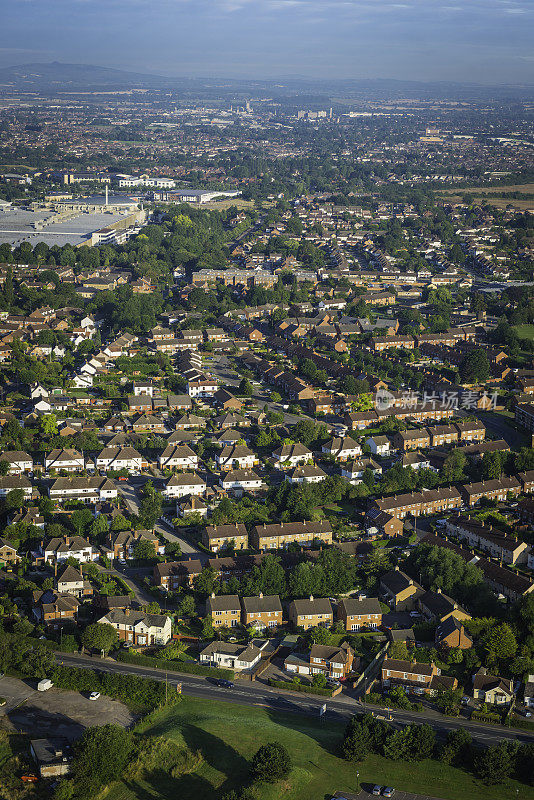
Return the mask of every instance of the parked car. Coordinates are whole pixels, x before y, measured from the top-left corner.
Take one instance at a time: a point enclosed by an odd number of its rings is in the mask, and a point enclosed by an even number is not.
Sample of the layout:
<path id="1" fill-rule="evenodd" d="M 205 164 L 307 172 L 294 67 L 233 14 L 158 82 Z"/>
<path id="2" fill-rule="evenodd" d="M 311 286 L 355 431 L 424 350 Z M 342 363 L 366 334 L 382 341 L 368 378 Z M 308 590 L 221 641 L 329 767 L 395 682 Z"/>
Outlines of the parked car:
<path id="1" fill-rule="evenodd" d="M 380 796 L 382 791 L 382 786 L 378 785 L 376 785 L 373 787 L 372 794 L 374 796 Z"/>
<path id="2" fill-rule="evenodd" d="M 395 790 L 394 788 L 390 787 L 385 787 L 382 791 L 382 796 L 388 798 L 389 798 L 393 797 Z"/>
<path id="3" fill-rule="evenodd" d="M 234 688 L 234 683 L 226 679 L 216 679 L 215 682 L 216 685 L 225 688 L 230 688 L 228 689 Z"/>
<path id="4" fill-rule="evenodd" d="M 89 696 L 89 700 L 93 701 L 97 700 L 100 696 L 100 692 L 96 691 L 92 691 Z"/>

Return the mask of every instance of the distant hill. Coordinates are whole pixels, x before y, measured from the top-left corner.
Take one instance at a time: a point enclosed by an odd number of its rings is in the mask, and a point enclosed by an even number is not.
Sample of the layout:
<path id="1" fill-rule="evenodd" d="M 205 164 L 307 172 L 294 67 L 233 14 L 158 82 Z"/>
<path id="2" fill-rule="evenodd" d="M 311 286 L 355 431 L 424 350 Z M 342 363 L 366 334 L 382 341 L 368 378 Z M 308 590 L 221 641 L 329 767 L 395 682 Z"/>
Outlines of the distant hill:
<path id="1" fill-rule="evenodd" d="M 173 80 L 168 78 L 124 71 L 100 66 L 52 62 L 50 63 L 33 63 L 14 66 L 0 69 L 0 89 L 12 88 L 21 91 L 86 91 L 103 89 L 107 90 L 139 88 L 159 88 L 175 84 Z"/>

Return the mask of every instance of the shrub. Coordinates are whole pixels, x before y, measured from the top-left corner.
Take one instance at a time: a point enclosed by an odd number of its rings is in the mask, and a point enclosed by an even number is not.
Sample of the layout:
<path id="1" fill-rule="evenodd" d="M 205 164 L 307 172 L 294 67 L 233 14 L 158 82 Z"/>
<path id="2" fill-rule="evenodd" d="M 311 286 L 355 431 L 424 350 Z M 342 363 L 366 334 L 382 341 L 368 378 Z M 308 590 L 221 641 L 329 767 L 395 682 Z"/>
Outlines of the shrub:
<path id="1" fill-rule="evenodd" d="M 255 779 L 268 782 L 274 782 L 277 780 L 285 778 L 289 775 L 292 766 L 290 757 L 286 748 L 280 742 L 270 742 L 260 747 L 254 756 L 251 765 L 251 773 Z"/>

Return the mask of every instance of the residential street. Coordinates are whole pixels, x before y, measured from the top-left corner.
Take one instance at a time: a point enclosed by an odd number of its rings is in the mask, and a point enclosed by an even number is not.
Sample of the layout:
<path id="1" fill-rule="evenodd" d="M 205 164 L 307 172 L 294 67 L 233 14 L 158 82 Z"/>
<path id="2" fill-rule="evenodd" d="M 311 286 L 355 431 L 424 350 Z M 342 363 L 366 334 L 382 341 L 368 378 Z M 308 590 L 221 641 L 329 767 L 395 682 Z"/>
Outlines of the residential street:
<path id="1" fill-rule="evenodd" d="M 137 666 L 93 657 L 69 654 L 57 654 L 57 660 L 67 665 L 125 674 L 134 674 L 161 681 L 167 681 L 174 691 L 177 683 L 182 683 L 182 694 L 198 698 L 222 700 L 233 703 L 263 707 L 276 711 L 296 713 L 319 717 L 319 710 L 326 701 L 328 719 L 341 722 L 348 720 L 350 716 L 363 708 L 360 701 L 343 695 L 339 698 L 328 699 L 282 692 L 277 689 L 272 689 L 260 683 L 236 680 L 233 690 L 215 686 L 212 679 L 175 672 Z M 504 739 L 517 740 L 522 742 L 534 740 L 534 732 L 516 730 L 469 721 L 465 718 L 445 717 L 431 710 L 415 713 L 366 707 L 379 716 L 391 715 L 394 721 L 403 724 L 427 722 L 444 737 L 448 731 L 463 728 L 471 734 L 477 743 L 494 746 Z"/>

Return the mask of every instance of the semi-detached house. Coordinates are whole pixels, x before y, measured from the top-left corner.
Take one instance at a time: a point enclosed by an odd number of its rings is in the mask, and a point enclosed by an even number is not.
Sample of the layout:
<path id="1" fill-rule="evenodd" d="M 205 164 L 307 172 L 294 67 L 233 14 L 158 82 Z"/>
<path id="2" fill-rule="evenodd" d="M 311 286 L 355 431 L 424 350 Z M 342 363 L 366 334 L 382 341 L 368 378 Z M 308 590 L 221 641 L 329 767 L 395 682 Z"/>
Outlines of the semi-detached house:
<path id="1" fill-rule="evenodd" d="M 45 456 L 45 470 L 49 471 L 51 470 L 72 472 L 85 470 L 85 461 L 83 455 L 74 449 L 55 449 Z"/>
<path id="2" fill-rule="evenodd" d="M 79 500 L 87 504 L 93 504 L 107 500 L 111 500 L 117 497 L 118 493 L 115 484 L 107 478 L 99 476 L 92 477 L 68 477 L 56 479 L 48 488 L 48 492 L 50 499 L 56 502 L 61 503 L 67 500 L 74 499 Z"/>
<path id="3" fill-rule="evenodd" d="M 38 554 L 37 559 L 51 564 L 60 563 L 67 560 L 70 556 L 80 563 L 92 562 L 98 560 L 100 554 L 98 550 L 84 538 L 79 536 L 65 536 L 51 539 L 47 544 L 41 543 Z"/>
<path id="4" fill-rule="evenodd" d="M 117 470 L 127 469 L 130 472 L 140 472 L 147 463 L 141 454 L 133 447 L 127 446 L 125 447 L 106 447 L 96 456 L 95 461 L 96 469 L 100 471 Z"/>
<path id="5" fill-rule="evenodd" d="M 6 461 L 8 464 L 8 475 L 20 475 L 24 473 L 33 471 L 33 458 L 27 453 L 23 451 L 5 451 L 0 457 L 0 461 Z"/>
<path id="6" fill-rule="evenodd" d="M 198 456 L 191 448 L 186 445 L 175 445 L 171 444 L 166 447 L 163 453 L 158 456 L 158 461 L 160 469 L 173 469 L 188 470 L 186 469 L 194 470 L 198 468 Z"/>
<path id="7" fill-rule="evenodd" d="M 165 645 L 172 637 L 172 629 L 170 616 L 140 612 L 127 609 L 123 611 L 112 611 L 98 620 L 99 623 L 108 624 L 117 630 L 119 641 L 128 642 L 136 646 Z"/>
<path id="8" fill-rule="evenodd" d="M 33 494 L 33 488 L 28 478 L 22 475 L 16 476 L 0 476 L 0 498 L 6 497 L 8 493 L 14 490 L 22 490 L 25 500 L 31 498 Z"/>
<path id="9" fill-rule="evenodd" d="M 302 546 L 311 546 L 316 539 L 326 544 L 332 544 L 332 529 L 328 520 L 295 522 L 263 524 L 255 526 L 251 535 L 251 545 L 261 551 L 285 548 L 292 543 L 296 543 Z"/>
<path id="10" fill-rule="evenodd" d="M 250 469 L 254 466 L 259 463 L 259 458 L 249 448 L 244 445 L 235 445 L 224 447 L 221 452 L 216 454 L 215 459 L 220 470 L 230 470 L 235 468 L 244 469 Z"/>
<path id="11" fill-rule="evenodd" d="M 289 619 L 294 628 L 302 628 L 305 630 L 315 627 L 330 627 L 333 623 L 333 611 L 331 601 L 327 598 L 315 598 L 311 594 L 309 599 L 297 599 L 290 602 L 288 610 Z"/>
<path id="12" fill-rule="evenodd" d="M 167 481 L 163 493 L 166 498 L 181 498 L 189 495 L 198 496 L 203 495 L 206 491 L 207 486 L 206 481 L 197 474 L 192 472 L 184 472 L 172 475 Z"/>

